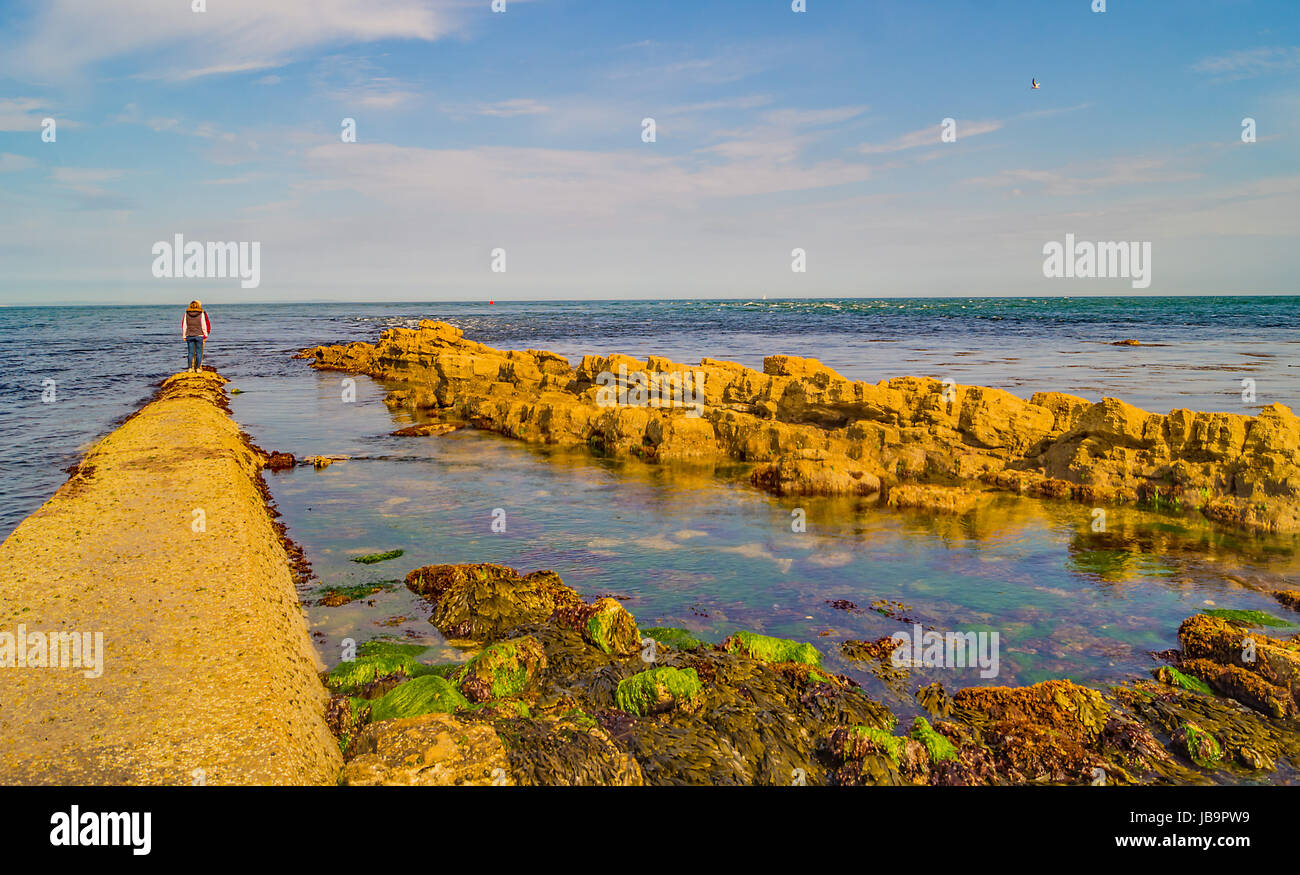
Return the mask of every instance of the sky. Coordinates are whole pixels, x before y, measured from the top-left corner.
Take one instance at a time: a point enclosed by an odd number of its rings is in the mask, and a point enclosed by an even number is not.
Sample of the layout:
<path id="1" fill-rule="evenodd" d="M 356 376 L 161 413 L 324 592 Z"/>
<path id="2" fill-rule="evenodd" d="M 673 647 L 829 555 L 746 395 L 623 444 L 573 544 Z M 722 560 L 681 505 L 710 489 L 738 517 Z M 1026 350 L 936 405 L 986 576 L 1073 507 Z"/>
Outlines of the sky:
<path id="1" fill-rule="evenodd" d="M 1300 4 L 1293 0 L 1107 0 L 1101 13 L 1093 0 L 806 0 L 803 12 L 786 0 L 510 0 L 499 13 L 490 0 L 0 0 L 0 304 L 344 301 L 1300 293 Z M 1151 286 L 1136 290 L 1129 278 L 1044 277 L 1044 246 L 1069 234 L 1082 241 L 1151 243 Z M 180 234 L 186 241 L 258 243 L 261 282 L 245 289 L 237 278 L 156 278 L 154 245 Z M 344 119 L 355 120 L 355 142 L 343 142 Z M 1254 119 L 1255 142 L 1243 142 L 1243 120 Z M 944 119 L 952 119 L 955 141 L 943 141 Z"/>

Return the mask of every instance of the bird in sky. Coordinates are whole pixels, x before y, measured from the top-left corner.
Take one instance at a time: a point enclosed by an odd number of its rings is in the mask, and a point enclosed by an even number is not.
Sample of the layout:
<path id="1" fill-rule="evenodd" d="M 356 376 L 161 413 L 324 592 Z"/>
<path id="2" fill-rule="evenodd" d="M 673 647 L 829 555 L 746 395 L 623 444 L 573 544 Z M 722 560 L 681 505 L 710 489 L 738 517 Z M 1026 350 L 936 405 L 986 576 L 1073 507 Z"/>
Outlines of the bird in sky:
<path id="1" fill-rule="evenodd" d="M 1040 87 L 1035 78 L 1034 77 L 1031 81 L 1031 85 L 1032 89 L 1037 89 Z"/>

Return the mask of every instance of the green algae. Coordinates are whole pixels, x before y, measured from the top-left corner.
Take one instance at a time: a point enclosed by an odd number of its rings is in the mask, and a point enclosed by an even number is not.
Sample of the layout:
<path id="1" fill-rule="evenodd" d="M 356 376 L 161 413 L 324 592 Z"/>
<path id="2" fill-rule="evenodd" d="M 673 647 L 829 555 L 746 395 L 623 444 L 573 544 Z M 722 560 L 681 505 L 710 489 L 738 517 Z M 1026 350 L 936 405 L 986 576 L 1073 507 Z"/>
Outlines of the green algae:
<path id="1" fill-rule="evenodd" d="M 370 702 L 371 722 L 378 722 L 391 719 L 412 717 L 437 711 L 450 713 L 469 706 L 468 700 L 445 678 L 435 675 L 426 675 L 407 682 L 393 689 L 380 698 Z"/>
<path id="2" fill-rule="evenodd" d="M 484 712 L 487 717 L 499 717 L 530 718 L 533 714 L 527 703 L 518 699 L 502 699 L 478 703 L 469 703 L 467 710 L 474 712 Z"/>
<path id="3" fill-rule="evenodd" d="M 546 660 L 543 648 L 535 638 L 528 636 L 489 645 L 462 667 L 455 677 L 455 683 L 468 698 L 478 703 L 515 696 L 523 691 L 537 671 L 546 666 Z"/>
<path id="4" fill-rule="evenodd" d="M 852 737 L 865 740 L 873 744 L 894 762 L 898 764 L 903 751 L 904 739 L 893 735 L 887 731 L 873 727 L 862 725 L 856 725 L 849 728 L 849 732 Z"/>
<path id="5" fill-rule="evenodd" d="M 1214 735 L 1193 722 L 1187 721 L 1180 726 L 1180 732 L 1184 749 L 1191 760 L 1203 768 L 1213 768 L 1223 757 L 1222 746 Z"/>
<path id="6" fill-rule="evenodd" d="M 617 600 L 610 598 L 601 598 L 585 609 L 591 611 L 583 626 L 583 635 L 586 640 L 606 654 L 617 655 L 629 655 L 636 652 L 640 647 L 641 637 L 633 617 Z"/>
<path id="7" fill-rule="evenodd" d="M 1290 627 L 1296 624 L 1271 615 L 1263 611 L 1255 610 L 1210 608 L 1201 610 L 1202 613 L 1225 620 L 1232 623 L 1266 627 Z"/>
<path id="8" fill-rule="evenodd" d="M 319 592 L 322 604 L 332 607 L 361 599 L 379 592 L 392 592 L 401 581 L 391 580 L 385 580 L 347 586 L 322 588 Z"/>
<path id="9" fill-rule="evenodd" d="M 743 631 L 736 633 L 724 642 L 724 649 L 730 652 L 742 652 L 759 661 L 771 663 L 794 662 L 817 666 L 821 665 L 821 653 L 810 644 Z"/>
<path id="10" fill-rule="evenodd" d="M 1213 691 L 1207 683 L 1199 678 L 1186 674 L 1171 666 L 1163 666 L 1153 671 L 1155 677 L 1163 683 L 1179 687 L 1185 690 L 1209 696 L 1214 695 Z"/>
<path id="11" fill-rule="evenodd" d="M 956 749 L 948 739 L 933 729 L 928 721 L 923 717 L 918 716 L 915 720 L 911 732 L 911 736 L 922 744 L 928 752 L 933 763 L 958 759 Z"/>
<path id="12" fill-rule="evenodd" d="M 698 701 L 702 686 L 695 669 L 679 669 L 672 667 L 656 667 L 619 681 L 615 695 L 615 703 L 619 709 L 638 717 L 669 707 L 682 706 L 693 707 Z"/>
<path id="13" fill-rule="evenodd" d="M 574 709 L 561 715 L 561 719 L 571 722 L 577 726 L 584 729 L 594 729 L 599 726 L 599 722 L 592 716 L 583 709 Z"/>
<path id="14" fill-rule="evenodd" d="M 372 564 L 397 558 L 405 554 L 403 549 L 394 549 L 389 551 L 365 555 L 356 557 L 352 557 L 351 561 L 362 564 Z"/>
<path id="15" fill-rule="evenodd" d="M 418 661 L 418 657 L 428 650 L 427 646 L 416 644 L 402 644 L 385 640 L 377 640 L 364 643 L 358 647 L 356 659 L 342 661 L 326 675 L 325 684 L 331 691 L 350 694 L 357 692 L 363 687 L 379 678 L 394 674 L 414 678 L 433 673 L 443 674 L 448 668 L 427 665 Z"/>
<path id="16" fill-rule="evenodd" d="M 688 631 L 684 629 L 671 627 L 650 627 L 641 630 L 642 634 L 653 639 L 660 644 L 680 650 L 693 650 L 702 646 L 704 642 L 694 636 Z"/>

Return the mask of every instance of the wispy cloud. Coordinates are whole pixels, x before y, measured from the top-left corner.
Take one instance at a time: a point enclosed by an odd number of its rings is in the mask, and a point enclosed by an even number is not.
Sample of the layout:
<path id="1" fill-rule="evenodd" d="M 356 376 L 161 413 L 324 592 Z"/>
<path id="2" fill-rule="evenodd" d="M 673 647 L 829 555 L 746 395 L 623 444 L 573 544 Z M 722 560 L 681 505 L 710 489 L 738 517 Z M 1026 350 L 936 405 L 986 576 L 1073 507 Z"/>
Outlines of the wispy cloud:
<path id="1" fill-rule="evenodd" d="M 685 104 L 670 107 L 660 113 L 667 116 L 752 109 L 763 107 L 772 103 L 772 98 L 768 95 L 749 95 L 740 97 Z"/>
<path id="2" fill-rule="evenodd" d="M 0 67 L 11 73 L 47 78 L 66 78 L 110 60 L 131 58 L 137 76 L 182 81 L 199 77 L 258 70 L 278 66 L 300 57 L 306 50 L 349 42 L 361 43 L 387 39 L 435 40 L 456 30 L 467 5 L 457 0 L 225 0 L 208 4 L 208 12 L 194 13 L 190 3 L 171 0 L 126 0 L 110 3 L 87 3 L 82 0 L 47 0 L 34 6 L 35 16 L 10 31 Z"/>
<path id="3" fill-rule="evenodd" d="M 1018 194 L 1025 188 L 1033 188 L 1051 196 L 1072 196 L 1086 194 L 1108 188 L 1188 181 L 1200 178 L 1200 173 L 1167 169 L 1165 161 L 1158 159 L 1134 158 L 1115 161 L 1100 167 L 1070 167 L 1054 170 L 1021 168 L 1004 170 L 996 174 L 964 180 L 967 185 L 992 188 L 1007 188 Z"/>
<path id="4" fill-rule="evenodd" d="M 46 117 L 47 104 L 42 100 L 34 98 L 0 98 L 0 131 L 8 131 L 12 132 L 25 131 L 35 132 L 40 130 L 42 118 Z"/>
<path id="5" fill-rule="evenodd" d="M 894 152 L 940 144 L 942 130 L 940 125 L 934 125 L 905 134 L 890 142 L 879 144 L 868 144 L 861 147 L 860 151 L 865 154 L 877 154 Z M 997 131 L 1003 127 L 1003 122 L 995 120 L 985 121 L 965 121 L 957 120 L 955 131 L 957 140 Z"/>
<path id="6" fill-rule="evenodd" d="M 1269 73 L 1294 69 L 1300 66 L 1300 47 L 1259 47 L 1206 58 L 1194 64 L 1192 69 L 1198 72 L 1215 75 L 1228 80 L 1251 78 Z"/>
<path id="7" fill-rule="evenodd" d="M 50 177 L 58 188 L 68 194 L 73 195 L 78 207 L 84 210 L 123 210 L 129 206 L 129 199 L 118 193 L 105 188 L 102 184 L 118 180 L 125 176 L 125 172 L 119 169 L 97 168 L 57 167 L 51 170 Z"/>
<path id="8" fill-rule="evenodd" d="M 1072 105 L 1073 106 L 1048 108 L 1020 113 L 1014 116 L 1015 119 L 1023 120 L 1043 118 L 1080 111 L 1090 108 L 1093 104 L 1090 101 Z"/>
<path id="9" fill-rule="evenodd" d="M 643 82 L 652 82 L 661 87 L 675 83 L 688 82 L 695 85 L 723 85 L 733 83 L 762 72 L 766 62 L 751 46 L 743 48 L 723 47 L 707 55 L 700 56 L 693 47 L 650 41 L 644 41 L 620 47 L 620 51 L 636 56 L 636 60 L 625 63 L 607 73 L 608 78 L 614 80 L 634 79 Z"/>
<path id="10" fill-rule="evenodd" d="M 424 97 L 420 90 L 390 75 L 368 57 L 332 55 L 320 59 L 312 78 L 316 88 L 351 111 L 363 109 L 388 110 L 412 103 Z"/>
<path id="11" fill-rule="evenodd" d="M 0 173 L 21 171 L 36 166 L 36 162 L 27 157 L 10 153 L 0 153 Z"/>
<path id="12" fill-rule="evenodd" d="M 450 105 L 442 108 L 443 112 L 455 116 L 477 115 L 482 116 L 508 118 L 521 116 L 540 115 L 551 112 L 551 107 L 531 98 L 516 98 L 507 100 L 467 105 Z"/>

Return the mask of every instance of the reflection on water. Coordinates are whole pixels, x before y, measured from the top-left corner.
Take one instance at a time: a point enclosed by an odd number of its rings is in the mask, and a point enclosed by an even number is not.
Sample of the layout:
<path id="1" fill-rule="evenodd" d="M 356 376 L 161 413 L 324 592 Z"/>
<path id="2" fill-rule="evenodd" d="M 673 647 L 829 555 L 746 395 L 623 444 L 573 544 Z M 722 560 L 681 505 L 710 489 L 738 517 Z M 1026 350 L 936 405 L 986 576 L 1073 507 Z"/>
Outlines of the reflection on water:
<path id="1" fill-rule="evenodd" d="M 401 579 L 410 569 L 429 563 L 496 562 L 524 570 L 553 569 L 587 598 L 610 593 L 625 603 L 643 625 L 678 625 L 714 642 L 741 628 L 815 642 L 829 664 L 905 711 L 917 686 L 939 679 L 948 689 L 975 684 L 1024 684 L 1061 676 L 1097 685 L 1145 674 L 1155 665 L 1150 653 L 1175 646 L 1178 623 L 1204 606 L 1257 609 L 1292 617 L 1269 594 L 1300 579 L 1294 540 L 1260 539 L 1214 531 L 1203 521 L 1124 508 L 1108 509 L 1107 532 L 1093 532 L 1090 507 L 1001 496 L 960 517 L 882 510 L 862 499 L 774 499 L 750 488 L 739 469 L 668 467 L 594 457 L 584 451 L 534 447 L 469 429 L 441 437 L 397 438 L 387 434 L 399 425 L 381 404 L 382 388 L 359 377 L 357 404 L 339 402 L 338 375 L 307 373 L 294 377 L 248 378 L 232 404 L 235 416 L 263 447 L 297 454 L 344 453 L 353 458 L 320 471 L 304 468 L 267 476 L 292 537 L 306 548 L 323 587 Z M 1000 675 L 984 681 L 976 669 L 929 669 L 876 677 L 871 666 L 844 660 L 837 651 L 844 638 L 875 640 L 915 624 L 935 630 L 998 632 L 1001 645 Z M 325 662 L 336 663 L 343 638 L 360 641 L 383 634 L 409 635 L 443 647 L 423 603 L 400 585 L 355 604 L 307 609 Z M 401 558 L 372 566 L 354 564 L 349 557 L 395 548 L 406 550 Z M 506 532 L 493 534 L 491 525 L 495 508 L 506 511 Z M 806 512 L 806 532 L 791 531 L 792 511 Z M 897 604 L 883 613 L 871 608 L 880 599 Z"/>

